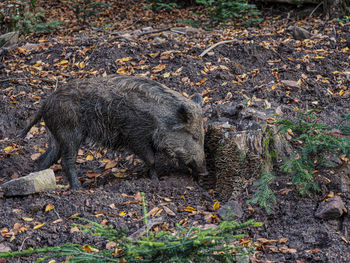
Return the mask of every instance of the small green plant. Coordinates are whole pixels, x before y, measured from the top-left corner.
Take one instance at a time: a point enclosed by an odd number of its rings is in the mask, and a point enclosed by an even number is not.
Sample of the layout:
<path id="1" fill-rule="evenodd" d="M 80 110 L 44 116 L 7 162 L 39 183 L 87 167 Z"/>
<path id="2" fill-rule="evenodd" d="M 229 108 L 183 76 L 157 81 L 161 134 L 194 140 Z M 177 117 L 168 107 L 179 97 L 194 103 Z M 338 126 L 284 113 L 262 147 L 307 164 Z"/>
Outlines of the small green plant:
<path id="1" fill-rule="evenodd" d="M 155 233 L 146 229 L 147 235 L 142 235 L 139 237 L 127 237 L 125 230 L 117 231 L 111 227 L 103 226 L 95 222 L 85 219 L 79 219 L 88 223 L 88 225 L 78 225 L 84 233 L 102 237 L 114 244 L 112 249 L 108 249 L 100 250 L 91 245 L 85 244 L 86 245 L 68 243 L 55 247 L 49 247 L 38 249 L 28 249 L 23 251 L 11 252 L 4 252 L 0 253 L 0 258 L 9 258 L 25 256 L 36 254 L 45 255 L 36 261 L 39 262 L 59 257 L 67 257 L 65 262 L 89 262 L 93 263 L 98 262 L 155 262 L 212 262 L 217 259 L 221 262 L 234 262 L 237 257 L 252 254 L 254 250 L 254 247 L 240 245 L 238 241 L 245 236 L 241 234 L 237 234 L 238 231 L 253 227 L 261 226 L 261 224 L 250 220 L 244 223 L 240 224 L 234 221 L 223 221 L 217 228 L 207 228 L 207 229 L 196 227 L 185 228 L 178 225 L 174 234 L 168 231 L 163 231 Z M 146 207 L 146 202 L 143 195 L 143 203 L 144 223 L 148 223 Z"/>
<path id="2" fill-rule="evenodd" d="M 275 179 L 274 175 L 270 173 L 265 173 L 260 177 L 259 181 L 253 183 L 253 185 L 258 188 L 257 189 L 252 199 L 248 200 L 248 203 L 252 203 L 256 204 L 257 203 L 262 207 L 264 207 L 268 214 L 272 213 L 271 203 L 272 204 L 276 204 L 276 198 L 273 192 L 269 186 Z"/>
<path id="3" fill-rule="evenodd" d="M 317 110 L 311 110 L 306 112 L 299 112 L 298 117 L 295 121 L 282 120 L 277 123 L 279 125 L 281 133 L 289 132 L 290 134 L 294 134 L 294 141 L 301 145 L 299 149 L 294 157 L 284 162 L 282 169 L 292 175 L 292 181 L 298 188 L 301 194 L 311 194 L 311 190 L 319 190 L 319 186 L 314 179 L 314 171 L 319 167 L 325 166 L 330 167 L 335 165 L 326 157 L 330 154 L 334 154 L 338 155 L 343 154 L 350 157 L 350 140 L 347 136 L 350 128 L 349 123 L 350 117 L 347 113 L 338 125 L 334 127 L 329 127 L 326 125 L 319 122 L 315 113 Z"/>
<path id="4" fill-rule="evenodd" d="M 78 21 L 79 21 L 84 24 L 88 23 L 86 22 L 87 18 L 94 16 L 96 17 L 98 14 L 104 11 L 109 7 L 109 3 L 103 2 L 104 1 L 86 0 L 69 0 L 67 1 L 71 2 L 72 6 L 71 6 Z"/>
<path id="5" fill-rule="evenodd" d="M 220 23 L 224 24 L 229 21 L 234 21 L 238 19 L 243 19 L 244 17 L 246 23 L 251 23 L 260 21 L 263 19 L 258 18 L 259 12 L 255 5 L 249 4 L 247 0 L 215 0 L 217 1 L 211 0 L 196 0 L 197 3 L 206 6 L 212 23 Z"/>
<path id="6" fill-rule="evenodd" d="M 59 28 L 59 22 L 55 21 L 46 22 L 44 13 L 36 12 L 36 0 L 29 0 L 21 2 L 11 1 L 6 1 L 4 5 L 1 6 L 0 23 L 0 29 L 5 32 L 18 31 L 23 34 L 34 33 L 46 33 L 58 28 Z"/>
<path id="7" fill-rule="evenodd" d="M 319 187 L 315 179 L 315 171 L 322 167 L 331 167 L 336 165 L 327 158 L 330 154 L 350 156 L 350 114 L 345 114 L 343 118 L 338 125 L 331 127 L 319 122 L 316 113 L 316 109 L 304 112 L 299 111 L 296 119 L 292 121 L 288 120 L 280 120 L 276 123 L 280 128 L 279 132 L 293 135 L 293 140 L 297 148 L 296 153 L 289 159 L 284 161 L 280 168 L 284 171 L 292 175 L 292 181 L 297 187 L 300 193 L 311 195 L 312 191 L 318 191 Z M 271 204 L 276 202 L 276 198 L 269 186 L 275 178 L 271 173 L 264 173 L 258 182 L 253 183 L 257 188 L 253 198 L 247 202 L 258 203 L 268 211 L 266 212 L 271 212 Z M 267 148 L 269 144 L 268 139 L 265 142 L 265 153 L 270 153 Z M 276 158 L 275 154 L 270 155 L 264 158 Z"/>

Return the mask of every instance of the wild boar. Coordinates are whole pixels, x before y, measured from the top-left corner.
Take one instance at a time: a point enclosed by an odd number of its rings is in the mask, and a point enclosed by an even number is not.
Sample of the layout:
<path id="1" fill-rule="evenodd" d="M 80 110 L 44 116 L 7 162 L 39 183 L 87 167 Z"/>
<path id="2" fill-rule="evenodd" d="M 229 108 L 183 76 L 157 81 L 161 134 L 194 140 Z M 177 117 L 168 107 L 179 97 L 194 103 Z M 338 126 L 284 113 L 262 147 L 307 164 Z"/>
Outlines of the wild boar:
<path id="1" fill-rule="evenodd" d="M 195 176 L 207 175 L 204 148 L 204 135 L 202 113 L 201 108 L 198 104 L 165 86 L 155 81 L 140 77 L 126 76 L 109 76 L 80 80 L 75 80 L 61 86 L 48 97 L 33 119 L 21 133 L 20 137 L 25 137 L 31 127 L 41 119 L 44 120 L 50 136 L 48 149 L 39 158 L 39 169 L 46 169 L 56 162 L 61 158 L 62 168 L 73 189 L 81 188 L 75 168 L 75 163 L 79 147 L 85 142 L 91 142 L 95 145 L 115 150 L 125 148 L 137 154 L 149 167 L 150 176 L 156 176 L 155 163 L 155 154 L 159 152 L 163 154 L 173 161 L 184 164 L 192 170 Z"/>

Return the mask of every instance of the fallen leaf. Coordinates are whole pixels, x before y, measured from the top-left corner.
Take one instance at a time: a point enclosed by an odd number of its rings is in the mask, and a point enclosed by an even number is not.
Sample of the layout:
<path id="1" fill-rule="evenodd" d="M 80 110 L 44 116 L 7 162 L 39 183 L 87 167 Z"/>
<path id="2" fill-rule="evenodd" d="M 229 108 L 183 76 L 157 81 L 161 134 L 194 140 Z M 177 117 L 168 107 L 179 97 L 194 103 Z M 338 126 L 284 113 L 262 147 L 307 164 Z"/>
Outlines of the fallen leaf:
<path id="1" fill-rule="evenodd" d="M 152 68 L 152 72 L 157 73 L 163 70 L 167 67 L 167 64 L 160 64 Z"/>
<path id="2" fill-rule="evenodd" d="M 45 212 L 48 212 L 54 209 L 55 208 L 54 205 L 50 204 L 48 204 L 45 208 Z"/>
<path id="3" fill-rule="evenodd" d="M 176 214 L 169 208 L 165 206 L 162 206 L 164 210 L 168 215 L 175 216 Z"/>
<path id="4" fill-rule="evenodd" d="M 99 250 L 88 245 L 83 245 L 83 251 L 85 251 L 91 253 L 98 253 L 99 251 Z"/>
<path id="5" fill-rule="evenodd" d="M 43 223 L 40 224 L 40 223 L 34 226 L 33 229 L 36 230 L 44 226 L 46 223 L 45 222 Z"/>

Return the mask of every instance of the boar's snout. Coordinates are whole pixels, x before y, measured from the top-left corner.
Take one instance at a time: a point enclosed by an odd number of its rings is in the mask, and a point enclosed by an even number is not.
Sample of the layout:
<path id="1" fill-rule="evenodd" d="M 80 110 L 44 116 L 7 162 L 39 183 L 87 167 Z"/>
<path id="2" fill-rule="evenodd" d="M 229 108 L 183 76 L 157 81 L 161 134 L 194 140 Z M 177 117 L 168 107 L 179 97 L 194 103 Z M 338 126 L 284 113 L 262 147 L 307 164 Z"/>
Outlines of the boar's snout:
<path id="1" fill-rule="evenodd" d="M 188 164 L 188 165 L 192 170 L 193 175 L 198 179 L 201 177 L 209 176 L 207 175 L 209 174 L 206 168 L 206 164 L 205 161 L 201 164 L 200 165 L 198 164 L 194 161 L 193 161 Z"/>

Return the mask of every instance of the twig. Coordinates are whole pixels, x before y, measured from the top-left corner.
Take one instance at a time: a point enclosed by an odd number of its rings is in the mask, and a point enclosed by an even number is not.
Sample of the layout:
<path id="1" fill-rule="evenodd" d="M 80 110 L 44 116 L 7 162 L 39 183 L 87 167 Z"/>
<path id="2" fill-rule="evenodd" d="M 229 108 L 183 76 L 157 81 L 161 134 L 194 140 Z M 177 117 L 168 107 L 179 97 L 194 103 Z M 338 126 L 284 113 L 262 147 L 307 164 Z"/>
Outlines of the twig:
<path id="1" fill-rule="evenodd" d="M 204 56 L 210 51 L 216 47 L 220 45 L 228 43 L 237 42 L 237 40 L 224 40 L 226 41 L 222 41 L 215 44 L 203 51 L 199 56 L 202 57 Z"/>
<path id="2" fill-rule="evenodd" d="M 311 18 L 313 14 L 323 3 L 323 1 L 321 1 L 312 11 L 309 16 L 309 18 Z"/>
<path id="3" fill-rule="evenodd" d="M 156 30 L 154 30 L 149 31 L 138 33 L 140 34 L 137 34 L 138 37 L 141 36 L 148 34 L 158 33 L 161 32 L 166 31 L 172 28 L 170 27 L 165 28 Z"/>
<path id="4" fill-rule="evenodd" d="M 36 79 L 52 83 L 56 82 L 53 80 L 43 78 L 35 77 L 31 77 L 29 78 L 15 78 L 1 79 L 0 82 L 15 81 L 21 80 L 25 80 Z"/>
<path id="5" fill-rule="evenodd" d="M 23 241 L 19 249 L 19 251 L 22 251 L 24 244 L 27 239 L 29 239 L 29 237 L 26 237 Z"/>
<path id="6" fill-rule="evenodd" d="M 158 225 L 162 223 L 164 221 L 162 217 L 158 217 L 160 218 L 154 218 L 150 220 L 149 220 L 148 224 L 144 226 L 129 236 L 129 238 L 134 239 L 140 238 L 142 236 L 150 230 L 154 225 Z"/>
<path id="7" fill-rule="evenodd" d="M 176 33 L 186 35 L 186 33 L 181 31 L 176 30 L 172 28 L 171 27 L 170 31 Z"/>

